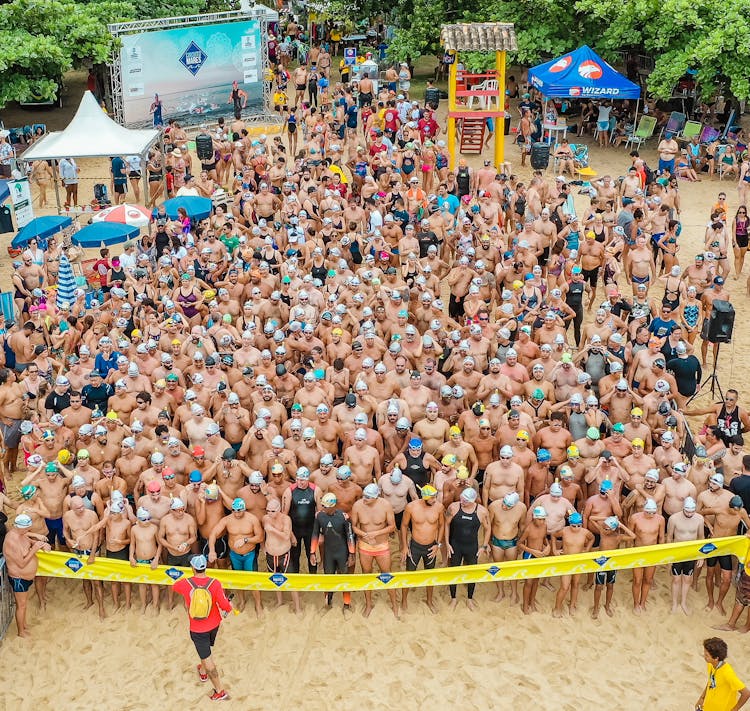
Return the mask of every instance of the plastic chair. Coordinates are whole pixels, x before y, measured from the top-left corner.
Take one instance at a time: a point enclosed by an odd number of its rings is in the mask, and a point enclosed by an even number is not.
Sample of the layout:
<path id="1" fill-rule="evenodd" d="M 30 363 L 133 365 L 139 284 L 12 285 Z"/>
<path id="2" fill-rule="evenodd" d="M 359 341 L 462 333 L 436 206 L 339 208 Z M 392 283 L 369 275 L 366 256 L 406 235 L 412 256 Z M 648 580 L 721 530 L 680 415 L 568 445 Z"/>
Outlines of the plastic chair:
<path id="1" fill-rule="evenodd" d="M 477 101 L 480 108 L 484 108 L 484 104 L 483 100 L 485 97 L 478 96 L 474 95 L 469 95 L 467 102 L 467 108 L 469 109 L 473 108 L 474 102 Z M 472 87 L 473 90 L 482 91 L 487 90 L 486 85 L 489 80 L 485 80 L 480 83 Z"/>
<path id="2" fill-rule="evenodd" d="M 642 115 L 636 128 L 631 135 L 627 137 L 625 145 L 626 149 L 630 144 L 635 144 L 636 148 L 640 148 L 641 144 L 652 137 L 658 120 L 654 116 Z"/>
<path id="3" fill-rule="evenodd" d="M 700 137 L 703 127 L 703 126 L 700 122 L 694 121 L 687 121 L 682 131 L 681 138 L 687 141 L 691 140 L 694 137 Z"/>
<path id="4" fill-rule="evenodd" d="M 684 113 L 673 111 L 670 116 L 666 124 L 662 129 L 659 136 L 660 141 L 665 133 L 671 133 L 675 139 L 680 135 L 685 126 L 687 118 Z"/>
<path id="5" fill-rule="evenodd" d="M 727 166 L 724 162 L 723 159 L 729 147 L 728 144 L 722 144 L 717 146 L 715 157 L 715 164 L 719 179 L 721 181 Z M 736 161 L 736 155 L 735 158 Z"/>

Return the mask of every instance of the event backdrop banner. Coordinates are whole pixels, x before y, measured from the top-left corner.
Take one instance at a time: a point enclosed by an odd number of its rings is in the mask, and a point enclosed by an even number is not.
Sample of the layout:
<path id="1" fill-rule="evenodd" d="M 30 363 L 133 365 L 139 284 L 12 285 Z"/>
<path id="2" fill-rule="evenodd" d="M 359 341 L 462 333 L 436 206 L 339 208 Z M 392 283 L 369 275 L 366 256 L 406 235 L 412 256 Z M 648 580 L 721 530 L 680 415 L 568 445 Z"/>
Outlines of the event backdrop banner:
<path id="1" fill-rule="evenodd" d="M 247 108 L 262 109 L 262 43 L 260 23 L 255 20 L 210 25 L 191 25 L 181 28 L 122 35 L 121 62 L 124 124 L 131 127 L 145 127 L 153 124 L 157 97 L 161 104 L 161 118 L 165 124 L 170 119 L 178 119 L 183 125 L 215 120 L 221 115 L 231 120 L 234 106 L 230 100 L 233 81 L 238 81 L 239 89 L 247 93 Z"/>
<path id="2" fill-rule="evenodd" d="M 473 583 L 480 583 L 550 577 L 660 565 L 692 560 L 704 560 L 715 556 L 735 554 L 743 562 L 746 558 L 749 541 L 745 535 L 715 539 L 683 542 L 642 547 L 494 563 L 488 562 L 470 566 L 439 568 L 432 570 L 345 575 L 275 574 L 213 569 L 209 573 L 231 589 L 302 591 L 306 592 L 376 590 Z M 90 565 L 87 557 L 59 552 L 38 552 L 38 575 L 76 579 L 114 581 L 162 585 L 170 585 L 188 573 L 189 569 L 171 566 L 159 566 L 153 570 L 147 565 L 130 566 L 127 562 L 99 557 Z"/>

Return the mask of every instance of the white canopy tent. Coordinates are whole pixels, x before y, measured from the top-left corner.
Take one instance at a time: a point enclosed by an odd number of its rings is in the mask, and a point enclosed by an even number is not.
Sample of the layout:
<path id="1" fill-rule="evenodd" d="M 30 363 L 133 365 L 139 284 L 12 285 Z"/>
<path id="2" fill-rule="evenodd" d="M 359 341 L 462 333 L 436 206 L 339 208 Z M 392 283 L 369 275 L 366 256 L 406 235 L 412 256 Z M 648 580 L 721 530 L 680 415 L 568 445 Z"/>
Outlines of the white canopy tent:
<path id="1" fill-rule="evenodd" d="M 68 126 L 62 131 L 52 132 L 30 147 L 20 159 L 26 162 L 41 160 L 54 160 L 55 171 L 58 160 L 65 158 L 86 158 L 139 155 L 142 159 L 144 182 L 144 193 L 148 199 L 145 165 L 149 150 L 161 137 L 160 131 L 155 129 L 128 129 L 118 124 L 104 112 L 91 92 L 86 91 L 75 115 Z M 57 194 L 57 179 L 55 185 Z M 60 204 L 58 193 L 58 208 Z"/>

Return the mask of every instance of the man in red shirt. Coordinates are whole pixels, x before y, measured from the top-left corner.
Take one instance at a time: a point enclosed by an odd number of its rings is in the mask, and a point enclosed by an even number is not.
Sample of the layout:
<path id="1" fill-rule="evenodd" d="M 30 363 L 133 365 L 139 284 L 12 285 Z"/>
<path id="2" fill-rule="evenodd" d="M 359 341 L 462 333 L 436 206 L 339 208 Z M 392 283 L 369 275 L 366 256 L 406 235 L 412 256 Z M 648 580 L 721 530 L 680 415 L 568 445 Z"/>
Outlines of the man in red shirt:
<path id="1" fill-rule="evenodd" d="M 190 635 L 200 659 L 197 669 L 202 683 L 210 678 L 215 691 L 210 698 L 215 701 L 228 700 L 229 696 L 221 686 L 218 671 L 211 655 L 211 649 L 214 644 L 223 617 L 232 610 L 232 605 L 227 597 L 219 580 L 208 577 L 205 572 L 208 564 L 206 557 L 202 555 L 195 555 L 190 562 L 194 576 L 177 580 L 173 586 L 174 591 L 183 596 L 188 611 Z M 200 619 L 189 617 L 191 593 L 198 587 L 206 588 L 210 593 L 212 600 L 211 608 L 207 617 Z"/>
<path id="2" fill-rule="evenodd" d="M 440 127 L 433 117 L 433 113 L 429 108 L 425 108 L 424 111 L 423 116 L 418 123 L 418 129 L 421 135 L 423 142 L 428 139 L 434 139 L 438 134 Z"/>

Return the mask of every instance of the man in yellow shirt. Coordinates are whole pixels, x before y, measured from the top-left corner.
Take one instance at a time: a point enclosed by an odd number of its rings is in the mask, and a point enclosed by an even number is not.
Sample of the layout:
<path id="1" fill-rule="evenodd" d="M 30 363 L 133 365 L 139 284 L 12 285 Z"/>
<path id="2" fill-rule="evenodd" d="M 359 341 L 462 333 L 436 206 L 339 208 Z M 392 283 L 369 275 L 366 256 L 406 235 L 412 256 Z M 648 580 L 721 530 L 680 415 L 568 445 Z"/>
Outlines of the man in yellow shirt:
<path id="1" fill-rule="evenodd" d="M 706 686 L 695 707 L 696 711 L 735 711 L 742 708 L 750 698 L 750 692 L 745 685 L 737 676 L 731 666 L 726 660 L 728 649 L 726 642 L 717 636 L 703 640 L 703 656 L 707 663 L 708 681 Z"/>

